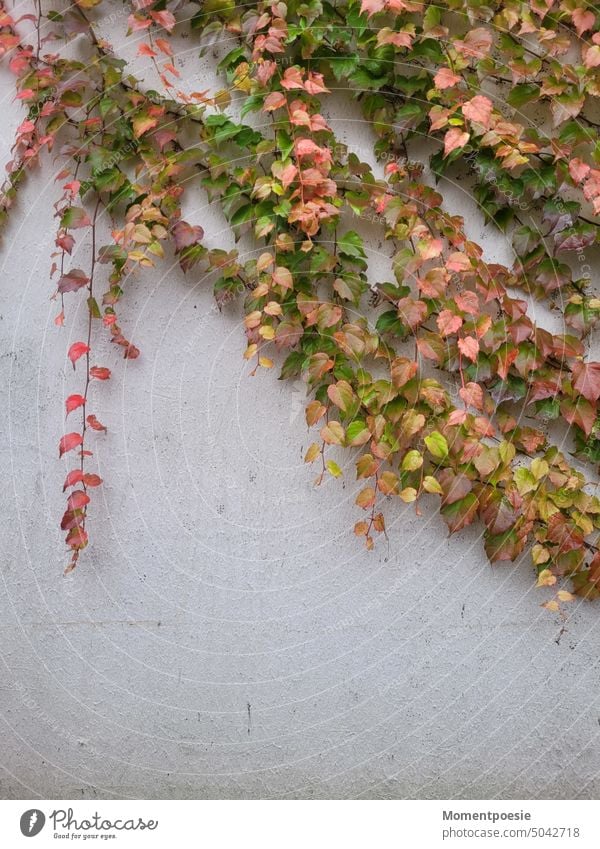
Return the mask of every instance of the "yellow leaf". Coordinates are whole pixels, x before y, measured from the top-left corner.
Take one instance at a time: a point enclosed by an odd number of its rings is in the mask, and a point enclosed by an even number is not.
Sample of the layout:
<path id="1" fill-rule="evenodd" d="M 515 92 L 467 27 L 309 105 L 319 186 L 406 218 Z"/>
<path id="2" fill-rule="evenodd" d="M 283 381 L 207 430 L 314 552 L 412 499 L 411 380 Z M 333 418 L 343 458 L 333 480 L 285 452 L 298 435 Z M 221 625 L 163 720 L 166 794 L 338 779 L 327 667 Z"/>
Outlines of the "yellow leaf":
<path id="1" fill-rule="evenodd" d="M 549 468 L 548 463 L 544 460 L 540 458 L 535 458 L 531 464 L 531 471 L 535 478 L 539 480 L 544 477 L 548 474 Z"/>
<path id="2" fill-rule="evenodd" d="M 567 602 L 575 601 L 576 597 L 571 593 L 565 590 L 559 590 L 557 594 L 560 601 Z"/>
<path id="3" fill-rule="evenodd" d="M 438 481 L 432 476 L 425 476 L 423 480 L 423 487 L 426 492 L 434 494 L 442 494 L 442 488 Z"/>
<path id="4" fill-rule="evenodd" d="M 319 456 L 320 452 L 320 446 L 316 443 L 312 443 L 308 449 L 305 455 L 304 460 L 305 463 L 312 463 Z"/>
<path id="5" fill-rule="evenodd" d="M 336 462 L 332 460 L 328 460 L 326 463 L 326 467 L 329 472 L 333 477 L 337 478 L 343 475 L 342 470 Z"/>
<path id="6" fill-rule="evenodd" d="M 253 297 L 257 299 L 263 297 L 268 294 L 269 290 L 269 286 L 265 283 L 260 283 L 253 291 Z"/>
<path id="7" fill-rule="evenodd" d="M 419 469 L 423 464 L 423 456 L 416 450 L 411 450 L 404 456 L 401 468 L 405 471 L 414 471 Z"/>
<path id="8" fill-rule="evenodd" d="M 398 494 L 399 478 L 393 471 L 384 471 L 381 475 L 378 481 L 378 487 L 384 495 Z"/>
<path id="9" fill-rule="evenodd" d="M 552 586 L 556 584 L 557 581 L 556 576 L 553 575 L 549 569 L 544 569 L 539 573 L 537 582 L 536 587 Z"/>
<path id="10" fill-rule="evenodd" d="M 357 521 L 354 527 L 354 531 L 355 535 L 360 536 L 366 536 L 368 532 L 368 523 L 365 521 Z"/>
<path id="11" fill-rule="evenodd" d="M 414 502 L 417 497 L 417 490 L 412 487 L 405 487 L 400 493 L 400 497 L 404 502 L 409 503 Z"/>
<path id="12" fill-rule="evenodd" d="M 262 315 L 260 311 L 256 310 L 245 316 L 244 321 L 245 327 L 249 329 L 253 329 L 259 326 L 261 321 Z"/>
<path id="13" fill-rule="evenodd" d="M 270 358 L 263 356 L 262 355 L 259 359 L 259 363 L 261 367 L 268 369 L 272 368 L 274 364 L 272 360 Z"/>
<path id="14" fill-rule="evenodd" d="M 372 506 L 375 501 L 375 491 L 373 487 L 366 487 L 360 492 L 356 498 L 356 504 L 364 509 L 367 509 Z"/>
<path id="15" fill-rule="evenodd" d="M 152 240 L 152 235 L 150 231 L 146 225 L 142 224 L 137 224 L 134 229 L 134 239 L 137 243 L 142 244 L 149 244 Z"/>
<path id="16" fill-rule="evenodd" d="M 272 265 L 274 261 L 273 256 L 269 253 L 266 252 L 261 254 L 257 261 L 257 272 L 260 273 L 264 271 Z"/>
<path id="17" fill-rule="evenodd" d="M 322 428 L 320 432 L 321 437 L 326 444 L 341 445 L 344 443 L 345 433 L 343 426 L 336 420 L 331 421 Z"/>
<path id="18" fill-rule="evenodd" d="M 546 562 L 550 559 L 550 554 L 548 550 L 543 546 L 536 543 L 532 549 L 532 558 L 534 565 L 540 565 Z"/>

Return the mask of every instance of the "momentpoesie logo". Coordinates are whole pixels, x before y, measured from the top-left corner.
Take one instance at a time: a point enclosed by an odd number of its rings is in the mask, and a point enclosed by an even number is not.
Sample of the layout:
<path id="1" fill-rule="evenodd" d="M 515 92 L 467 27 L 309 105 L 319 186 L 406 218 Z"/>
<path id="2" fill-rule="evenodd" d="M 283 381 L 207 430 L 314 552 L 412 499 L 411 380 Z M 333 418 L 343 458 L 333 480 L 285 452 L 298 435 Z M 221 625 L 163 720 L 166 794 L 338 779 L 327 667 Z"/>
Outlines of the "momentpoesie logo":
<path id="1" fill-rule="evenodd" d="M 158 827 L 158 820 L 128 817 L 109 819 L 96 812 L 91 816 L 76 818 L 72 808 L 54 810 L 47 818 L 52 825 L 54 833 L 54 837 L 67 839 L 84 833 L 88 836 L 101 837 L 116 837 L 115 832 L 124 832 L 154 830 Z M 31 809 L 23 813 L 20 820 L 21 831 L 24 836 L 32 837 L 40 833 L 46 822 L 46 817 L 42 811 L 37 809 Z"/>

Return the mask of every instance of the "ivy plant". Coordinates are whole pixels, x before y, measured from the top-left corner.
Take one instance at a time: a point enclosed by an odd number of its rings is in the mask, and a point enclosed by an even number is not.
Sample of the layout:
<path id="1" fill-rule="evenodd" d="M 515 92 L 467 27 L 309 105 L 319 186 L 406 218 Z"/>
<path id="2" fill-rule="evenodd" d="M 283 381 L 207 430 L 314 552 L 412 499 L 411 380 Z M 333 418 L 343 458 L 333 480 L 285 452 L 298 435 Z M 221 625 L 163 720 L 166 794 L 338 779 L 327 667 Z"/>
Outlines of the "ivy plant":
<path id="1" fill-rule="evenodd" d="M 588 358 L 589 340 L 600 313 L 590 276 L 600 220 L 600 146 L 597 121 L 600 90 L 600 18 L 584 0 L 501 0 L 487 5 L 475 0 L 354 0 L 234 4 L 234 0 L 135 0 L 118 21 L 152 69 L 154 88 L 136 78 L 103 34 L 104 0 L 80 0 L 55 10 L 38 0 L 21 19 L 0 3 L 0 54 L 24 110 L 0 198 L 1 222 L 18 209 L 19 186 L 43 155 L 61 159 L 52 277 L 59 327 L 65 323 L 74 296 L 87 299 L 86 332 L 66 352 L 79 380 L 79 391 L 64 399 L 68 426 L 59 441 L 59 455 L 74 459 L 64 484 L 67 505 L 61 522 L 73 570 L 88 542 L 87 521 L 94 489 L 103 483 L 93 467 L 94 440 L 107 430 L 90 403 L 90 386 L 110 380 L 116 364 L 96 361 L 95 341 L 106 332 L 126 360 L 139 357 L 121 312 L 131 273 L 153 267 L 173 252 L 182 270 L 212 278 L 218 305 L 241 302 L 252 374 L 278 366 L 284 379 L 302 377 L 307 387 L 306 423 L 315 435 L 304 460 L 317 467 L 317 480 L 340 477 L 339 448 L 350 449 L 360 483 L 354 534 L 371 550 L 397 505 L 434 497 L 451 534 L 479 521 L 489 561 L 511 561 L 528 551 L 540 586 L 553 588 L 544 605 L 554 612 L 578 595 L 592 600 L 600 595 L 600 501 L 594 494 L 593 472 L 600 459 L 600 364 Z M 488 225 L 506 233 L 515 251 L 512 266 L 489 262 L 443 199 L 444 179 L 459 179 L 470 191 Z M 243 254 L 205 244 L 203 228 L 182 216 L 183 197 L 193 187 L 200 187 L 225 215 L 235 236 L 252 238 L 255 250 Z M 332 89 L 356 102 L 370 130 L 377 169 L 338 140 L 324 113 Z M 218 56 L 221 90 L 185 93 L 174 45 L 180 35 L 197 56 L 226 43 Z M 347 223 L 354 215 L 369 221 L 394 252 L 389 281 L 372 280 L 362 237 Z M 536 298 L 562 316 L 565 333 L 551 333 L 531 318 Z M 549 436 L 554 419 L 569 423 L 577 461 L 569 461 Z M 90 244 L 88 267 L 76 268 L 71 260 L 77 242 Z M 100 217 L 111 220 L 111 239 L 102 244 Z"/>

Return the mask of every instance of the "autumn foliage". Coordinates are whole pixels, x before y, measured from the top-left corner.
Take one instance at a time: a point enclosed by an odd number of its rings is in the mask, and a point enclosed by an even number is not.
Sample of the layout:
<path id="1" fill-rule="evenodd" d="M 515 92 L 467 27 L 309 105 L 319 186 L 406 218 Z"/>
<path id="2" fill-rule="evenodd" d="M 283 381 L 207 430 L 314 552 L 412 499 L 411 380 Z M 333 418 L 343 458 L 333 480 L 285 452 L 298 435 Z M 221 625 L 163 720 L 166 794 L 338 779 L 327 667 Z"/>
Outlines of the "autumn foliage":
<path id="1" fill-rule="evenodd" d="M 140 354 L 121 328 L 121 300 L 131 271 L 153 266 L 172 250 L 184 272 L 212 272 L 218 306 L 243 299 L 246 352 L 254 373 L 280 362 L 283 378 L 302 376 L 309 389 L 306 422 L 315 435 L 305 460 L 318 465 L 318 481 L 343 474 L 335 458 L 340 447 L 352 450 L 359 486 L 355 534 L 371 549 L 396 505 L 435 496 L 451 534 L 479 521 L 490 562 L 512 560 L 529 551 L 541 585 L 555 588 L 545 605 L 554 611 L 577 594 L 591 599 L 600 595 L 600 504 L 583 474 L 548 437 L 555 419 L 569 423 L 573 453 L 592 470 L 600 460 L 600 364 L 587 359 L 587 341 L 600 315 L 587 254 L 597 243 L 600 218 L 600 144 L 594 117 L 600 91 L 600 19 L 583 0 L 508 0 L 487 6 L 468 0 L 432 4 L 410 0 L 234 4 L 232 0 L 215 0 L 190 6 L 164 0 L 132 3 L 126 26 L 157 81 L 151 86 L 137 80 L 100 32 L 101 0 L 79 0 L 66 10 L 15 19 L 7 8 L 0 16 L 0 51 L 24 109 L 0 201 L 0 214 L 6 218 L 24 176 L 44 153 L 61 157 L 53 276 L 59 327 L 74 296 L 87 298 L 88 322 L 84 335 L 66 353 L 80 380 L 80 389 L 66 399 L 67 432 L 59 440 L 59 454 L 75 458 L 64 485 L 68 500 L 62 521 L 73 569 L 88 541 L 86 525 L 92 489 L 102 483 L 91 467 L 94 443 L 107 429 L 89 407 L 90 383 L 109 380 L 116 364 L 95 363 L 94 339 L 105 331 L 126 359 Z M 505 232 L 516 257 L 511 267 L 489 262 L 443 198 L 444 177 L 455 175 L 469 188 L 486 223 Z M 182 198 L 189 185 L 199 185 L 221 208 L 236 235 L 251 234 L 257 250 L 249 258 L 204 244 L 203 228 L 182 218 Z M 323 112 L 333 89 L 356 102 L 372 136 L 377 169 L 338 141 Z M 201 50 L 226 43 L 220 54 L 221 90 L 185 93 L 173 44 L 182 33 Z M 370 279 L 365 244 L 351 218 L 366 219 L 393 249 L 391 282 Z M 551 333 L 531 318 L 536 298 L 560 313 L 565 333 Z M 90 242 L 89 268 L 72 268 L 70 258 L 77 241 Z M 110 243 L 98 244 L 98 214 L 112 220 Z M 65 45 L 77 38 L 88 60 L 71 59 Z"/>

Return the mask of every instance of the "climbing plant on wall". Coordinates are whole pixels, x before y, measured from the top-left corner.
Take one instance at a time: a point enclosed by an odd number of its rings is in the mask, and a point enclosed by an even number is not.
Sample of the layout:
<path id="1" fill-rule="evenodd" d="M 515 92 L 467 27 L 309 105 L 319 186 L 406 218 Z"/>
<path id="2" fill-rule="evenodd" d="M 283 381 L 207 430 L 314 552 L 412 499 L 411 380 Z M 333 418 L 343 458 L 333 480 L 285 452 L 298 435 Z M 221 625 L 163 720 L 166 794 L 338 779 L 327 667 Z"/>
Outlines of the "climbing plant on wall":
<path id="1" fill-rule="evenodd" d="M 593 472 L 600 459 L 600 365 L 587 357 L 589 340 L 600 313 L 590 276 L 600 220 L 600 149 L 597 106 L 600 93 L 600 14 L 583 0 L 503 0 L 489 4 L 474 0 L 251 3 L 236 6 L 234 0 L 134 0 L 129 9 L 89 0 L 54 8 L 48 0 L 36 0 L 27 16 L 0 5 L 0 55 L 14 79 L 23 110 L 0 200 L 1 221 L 18 212 L 18 190 L 25 176 L 44 155 L 60 160 L 53 281 L 58 327 L 67 320 L 75 296 L 86 298 L 86 332 L 67 350 L 80 390 L 65 399 L 67 430 L 59 439 L 59 454 L 73 460 L 65 480 L 66 508 L 61 524 L 74 568 L 88 542 L 87 521 L 94 489 L 102 483 L 93 466 L 94 433 L 105 431 L 101 411 L 91 408 L 90 386 L 114 378 L 115 364 L 96 361 L 95 342 L 105 332 L 126 359 L 135 359 L 140 351 L 125 334 L 124 297 L 132 272 L 155 266 L 173 252 L 184 272 L 212 275 L 217 303 L 243 302 L 247 358 L 254 371 L 279 367 L 283 378 L 302 376 L 310 393 L 305 419 L 315 435 L 304 459 L 318 468 L 318 481 L 343 474 L 335 458 L 340 446 L 352 450 L 359 481 L 355 534 L 370 550 L 398 505 L 434 496 L 451 534 L 478 520 L 489 561 L 513 560 L 530 550 L 538 585 L 554 588 L 544 606 L 557 611 L 576 594 L 592 599 L 600 595 L 600 502 L 579 461 Z M 461 175 L 489 226 L 503 230 L 515 250 L 512 267 L 489 262 L 442 197 L 445 175 Z M 202 227 L 182 217 L 183 193 L 198 185 L 221 208 L 236 236 L 250 234 L 255 250 L 245 255 L 205 245 Z M 336 138 L 323 113 L 332 89 L 359 104 L 380 168 L 374 168 Z M 174 44 L 182 34 L 197 55 L 216 50 L 223 86 L 219 91 L 185 92 Z M 394 250 L 389 282 L 370 278 L 364 241 L 350 224 L 354 215 L 367 219 Z M 152 71 L 152 84 L 137 79 L 106 38 L 102 18 L 115 12 L 112 23 L 132 40 Z M 551 333 L 530 318 L 537 298 L 561 314 L 565 333 Z M 549 436 L 553 419 L 569 423 L 576 461 L 569 461 Z M 71 259 L 77 243 L 89 243 L 89 264 L 81 269 Z M 99 224 L 110 220 L 110 240 Z"/>

